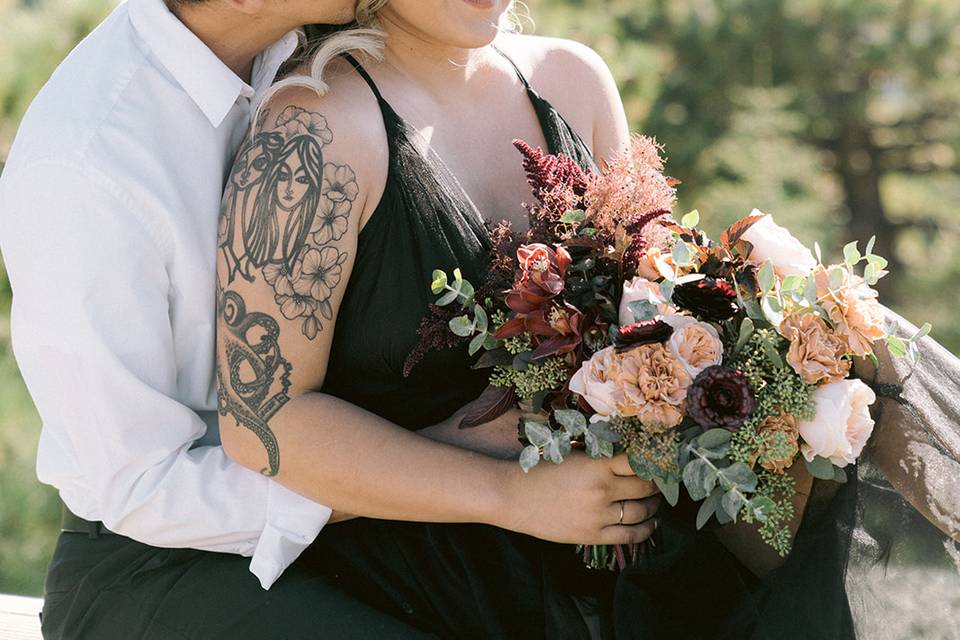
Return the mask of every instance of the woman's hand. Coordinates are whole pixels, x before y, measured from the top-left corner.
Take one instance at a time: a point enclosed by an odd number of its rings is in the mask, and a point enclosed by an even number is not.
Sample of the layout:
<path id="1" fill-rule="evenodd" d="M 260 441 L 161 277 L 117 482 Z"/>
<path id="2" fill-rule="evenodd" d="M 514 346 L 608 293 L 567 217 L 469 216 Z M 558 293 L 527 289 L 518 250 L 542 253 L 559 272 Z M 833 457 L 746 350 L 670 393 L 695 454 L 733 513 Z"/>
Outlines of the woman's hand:
<path id="1" fill-rule="evenodd" d="M 498 526 L 555 542 L 581 544 L 626 544 L 643 542 L 652 535 L 656 527 L 654 517 L 661 502 L 657 487 L 651 482 L 639 479 L 631 469 L 624 453 L 613 458 L 592 459 L 580 452 L 575 452 L 558 465 L 543 463 L 525 474 L 517 465 L 509 478 L 508 500 L 503 509 L 503 516 Z"/>

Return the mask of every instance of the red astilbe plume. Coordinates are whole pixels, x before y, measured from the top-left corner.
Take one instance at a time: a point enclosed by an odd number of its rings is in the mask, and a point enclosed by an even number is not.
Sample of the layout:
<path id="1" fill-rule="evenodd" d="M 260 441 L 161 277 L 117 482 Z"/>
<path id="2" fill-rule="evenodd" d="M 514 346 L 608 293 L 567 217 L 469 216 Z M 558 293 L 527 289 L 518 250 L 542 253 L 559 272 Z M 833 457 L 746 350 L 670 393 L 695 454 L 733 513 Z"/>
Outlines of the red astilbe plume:
<path id="1" fill-rule="evenodd" d="M 649 212 L 640 216 L 624 228 L 630 239 L 630 243 L 623 256 L 624 273 L 629 277 L 636 275 L 637 269 L 645 255 L 653 248 L 666 249 L 671 238 L 670 231 L 661 223 L 672 219 L 670 210 L 662 209 Z"/>
<path id="2" fill-rule="evenodd" d="M 517 139 L 512 142 L 523 156 L 523 164 L 534 195 L 544 206 L 549 206 L 548 200 L 552 200 L 554 192 L 558 191 L 571 193 L 578 198 L 582 198 L 586 192 L 588 181 L 588 176 L 574 159 L 566 156 L 551 155 L 545 152 L 540 148 L 534 149 L 523 140 Z"/>
<path id="3" fill-rule="evenodd" d="M 613 237 L 618 226 L 627 229 L 647 226 L 643 219 L 650 217 L 654 212 L 671 211 L 676 201 L 676 180 L 663 175 L 664 161 L 660 154 L 661 148 L 652 137 L 634 136 L 630 150 L 623 153 L 606 165 L 601 173 L 590 176 L 585 194 L 587 217 L 592 224 Z"/>

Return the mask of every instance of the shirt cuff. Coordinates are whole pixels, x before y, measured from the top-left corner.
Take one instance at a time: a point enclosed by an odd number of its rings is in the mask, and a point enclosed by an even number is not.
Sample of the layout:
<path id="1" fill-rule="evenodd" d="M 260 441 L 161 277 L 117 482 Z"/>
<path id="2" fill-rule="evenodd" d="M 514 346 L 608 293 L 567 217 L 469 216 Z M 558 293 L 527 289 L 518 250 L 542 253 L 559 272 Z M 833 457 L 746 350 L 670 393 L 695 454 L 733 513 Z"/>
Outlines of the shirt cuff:
<path id="1" fill-rule="evenodd" d="M 269 589 L 287 567 L 294 562 L 304 549 L 314 541 L 319 532 L 331 517 L 332 509 L 309 499 L 288 489 L 275 481 L 269 479 L 268 488 L 266 519 L 265 526 L 253 551 L 249 569 L 259 580 L 264 590 Z"/>

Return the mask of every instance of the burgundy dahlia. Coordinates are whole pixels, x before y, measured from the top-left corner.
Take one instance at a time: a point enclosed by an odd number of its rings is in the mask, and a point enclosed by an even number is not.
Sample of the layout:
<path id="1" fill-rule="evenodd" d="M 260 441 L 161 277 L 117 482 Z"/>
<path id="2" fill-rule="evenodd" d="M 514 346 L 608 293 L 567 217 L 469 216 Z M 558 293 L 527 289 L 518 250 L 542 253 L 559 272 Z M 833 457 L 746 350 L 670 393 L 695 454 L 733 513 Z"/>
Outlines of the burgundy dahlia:
<path id="1" fill-rule="evenodd" d="M 703 370 L 695 379 L 688 390 L 687 401 L 687 413 L 696 422 L 704 428 L 720 427 L 732 431 L 737 431 L 756 408 L 756 399 L 746 377 L 739 371 L 727 369 L 714 365 Z"/>
<path id="2" fill-rule="evenodd" d="M 702 319 L 715 322 L 719 322 L 732 318 L 738 311 L 736 291 L 727 279 L 706 276 L 699 280 L 678 285 L 674 289 L 672 300 L 676 305 Z"/>
<path id="3" fill-rule="evenodd" d="M 673 332 L 673 327 L 662 320 L 653 319 L 620 326 L 614 339 L 615 350 L 620 353 L 641 345 L 652 343 L 662 343 L 669 339 Z"/>

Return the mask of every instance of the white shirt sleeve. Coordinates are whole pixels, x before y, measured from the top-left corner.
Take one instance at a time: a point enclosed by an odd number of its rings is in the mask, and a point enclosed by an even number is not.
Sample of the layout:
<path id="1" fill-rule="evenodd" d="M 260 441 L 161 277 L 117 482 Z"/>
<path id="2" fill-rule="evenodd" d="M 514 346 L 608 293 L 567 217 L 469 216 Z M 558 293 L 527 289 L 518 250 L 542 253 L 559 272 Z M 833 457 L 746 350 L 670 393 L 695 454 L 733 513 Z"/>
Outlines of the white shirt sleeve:
<path id="1" fill-rule="evenodd" d="M 5 176 L 0 207 L 0 240 L 14 294 L 11 327 L 15 356 L 43 422 L 37 469 L 39 479 L 58 488 L 64 501 L 81 517 L 103 521 L 109 529 L 153 546 L 192 548 L 252 556 L 250 567 L 266 589 L 315 537 L 330 517 L 331 510 L 231 461 L 220 446 L 190 447 L 207 426 L 197 413 L 176 399 L 178 382 L 170 317 L 170 287 L 167 266 L 174 258 L 163 219 L 147 214 L 106 178 L 82 167 L 45 161 Z"/>

